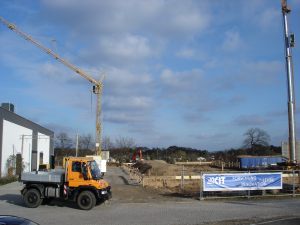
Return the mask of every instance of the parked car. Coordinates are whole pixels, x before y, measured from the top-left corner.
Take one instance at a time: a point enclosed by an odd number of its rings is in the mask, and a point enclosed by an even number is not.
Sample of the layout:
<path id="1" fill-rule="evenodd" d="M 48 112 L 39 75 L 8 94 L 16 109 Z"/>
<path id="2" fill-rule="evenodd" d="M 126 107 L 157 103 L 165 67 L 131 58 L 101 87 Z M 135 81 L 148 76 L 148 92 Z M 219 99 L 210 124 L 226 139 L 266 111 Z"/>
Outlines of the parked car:
<path id="1" fill-rule="evenodd" d="M 8 215 L 0 215 L 0 225 L 39 225 L 39 224 L 28 219 L 20 217 Z"/>

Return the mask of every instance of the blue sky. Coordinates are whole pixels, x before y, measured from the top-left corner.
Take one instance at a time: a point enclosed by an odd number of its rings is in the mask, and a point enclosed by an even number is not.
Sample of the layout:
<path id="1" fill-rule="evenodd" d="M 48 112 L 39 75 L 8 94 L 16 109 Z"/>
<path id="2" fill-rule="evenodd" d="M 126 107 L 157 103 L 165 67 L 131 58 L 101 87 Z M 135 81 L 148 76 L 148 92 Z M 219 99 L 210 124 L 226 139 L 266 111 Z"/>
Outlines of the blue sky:
<path id="1" fill-rule="evenodd" d="M 288 138 L 287 107 L 287 94 L 282 21 L 280 0 L 253 0 L 249 1 L 227 0 L 184 0 L 151 0 L 147 1 L 131 0 L 126 1 L 118 0 L 105 1 L 97 0 L 60 0 L 42 1 L 1 0 L 0 5 L 0 15 L 34 38 L 60 55 L 98 79 L 105 73 L 102 116 L 103 124 L 103 135 L 112 139 L 123 137 L 133 138 L 136 144 L 151 147 L 166 147 L 174 145 L 213 150 L 241 147 L 244 133 L 249 128 L 258 127 L 270 133 L 272 144 L 277 145 Z M 71 136 L 78 132 L 82 134 L 94 133 L 95 115 L 95 96 L 91 104 L 91 84 L 5 27 L 0 25 L 0 70 L 1 102 L 11 102 L 15 104 L 17 113 L 58 132 L 67 131 Z M 296 46 L 293 50 L 295 79 L 296 102 L 299 98 L 299 60 L 300 54 L 297 39 L 299 31 L 300 0 L 291 0 L 287 2 L 293 10 L 289 18 L 290 30 L 296 34 Z M 300 134 L 298 114 L 297 115 L 297 133 Z"/>

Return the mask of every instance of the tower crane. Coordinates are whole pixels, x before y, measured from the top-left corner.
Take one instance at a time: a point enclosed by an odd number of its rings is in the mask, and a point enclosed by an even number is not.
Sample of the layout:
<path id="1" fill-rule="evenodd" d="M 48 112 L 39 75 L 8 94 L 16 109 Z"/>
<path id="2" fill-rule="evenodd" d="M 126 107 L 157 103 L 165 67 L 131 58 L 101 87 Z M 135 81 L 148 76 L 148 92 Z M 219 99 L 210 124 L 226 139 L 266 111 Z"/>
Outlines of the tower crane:
<path id="1" fill-rule="evenodd" d="M 282 13 L 283 17 L 284 35 L 285 54 L 286 68 L 287 78 L 288 100 L 288 114 L 289 136 L 289 149 L 290 161 L 292 162 L 296 162 L 297 160 L 298 152 L 296 151 L 300 151 L 296 148 L 296 134 L 295 111 L 295 100 L 294 79 L 293 66 L 292 53 L 292 49 L 295 45 L 294 40 L 295 42 L 295 39 L 294 34 L 289 32 L 288 23 L 288 15 L 291 11 L 287 4 L 287 0 L 281 0 Z"/>
<path id="2" fill-rule="evenodd" d="M 18 29 L 15 25 L 9 22 L 2 17 L 0 15 L 0 21 L 11 30 L 18 34 L 20 36 L 24 39 L 30 42 L 37 47 L 55 59 L 87 80 L 93 84 L 93 93 L 96 94 L 97 98 L 96 119 L 96 147 L 95 151 L 96 155 L 100 155 L 101 157 L 101 118 L 100 120 L 101 114 L 101 99 L 103 87 L 103 79 L 99 80 L 99 81 L 95 79 L 87 73 L 81 69 L 77 67 L 61 57 L 56 53 L 48 48 L 44 46 L 27 34 Z"/>

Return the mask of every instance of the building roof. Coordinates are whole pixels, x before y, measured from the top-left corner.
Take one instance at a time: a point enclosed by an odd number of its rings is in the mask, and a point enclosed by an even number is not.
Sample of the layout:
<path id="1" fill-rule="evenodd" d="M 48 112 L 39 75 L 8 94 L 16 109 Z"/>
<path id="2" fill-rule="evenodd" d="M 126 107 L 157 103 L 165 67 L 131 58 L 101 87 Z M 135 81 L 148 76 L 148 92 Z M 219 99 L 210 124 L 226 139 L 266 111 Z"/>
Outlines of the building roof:
<path id="1" fill-rule="evenodd" d="M 49 135 L 53 136 L 54 134 L 54 132 L 34 122 L 19 115 L 14 112 L 12 112 L 0 106 L 0 119 L 4 119 L 22 126 L 29 127 L 33 127 L 37 129 L 39 131 L 46 135 Z"/>

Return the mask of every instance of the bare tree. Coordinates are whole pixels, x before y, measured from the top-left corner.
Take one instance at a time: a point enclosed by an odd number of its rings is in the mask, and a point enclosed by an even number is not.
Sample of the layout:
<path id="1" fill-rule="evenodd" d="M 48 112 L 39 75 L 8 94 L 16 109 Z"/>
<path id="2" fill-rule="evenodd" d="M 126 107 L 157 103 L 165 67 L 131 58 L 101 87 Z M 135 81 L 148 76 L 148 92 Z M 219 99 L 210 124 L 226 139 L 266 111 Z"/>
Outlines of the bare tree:
<path id="1" fill-rule="evenodd" d="M 115 147 L 121 149 L 130 149 L 135 147 L 135 143 L 133 139 L 132 138 L 124 137 L 118 137 L 115 141 Z"/>
<path id="2" fill-rule="evenodd" d="M 270 141 L 270 137 L 268 133 L 265 131 L 259 128 L 249 128 L 244 134 L 245 138 L 243 144 L 245 148 L 249 148 L 253 149 L 256 146 L 268 146 Z"/>
<path id="3" fill-rule="evenodd" d="M 91 134 L 86 134 L 88 135 L 82 135 L 79 139 L 79 143 L 80 149 L 90 149 L 93 143 L 93 139 Z"/>
<path id="4" fill-rule="evenodd" d="M 69 148 L 71 148 L 73 144 L 73 143 L 72 139 L 68 136 L 68 134 L 64 132 L 60 132 L 56 137 L 56 147 L 58 147 L 62 149 Z"/>
<path id="5" fill-rule="evenodd" d="M 113 144 L 110 139 L 110 138 L 106 136 L 106 137 L 103 138 L 102 143 L 102 149 L 106 151 L 107 151 L 113 148 Z"/>

